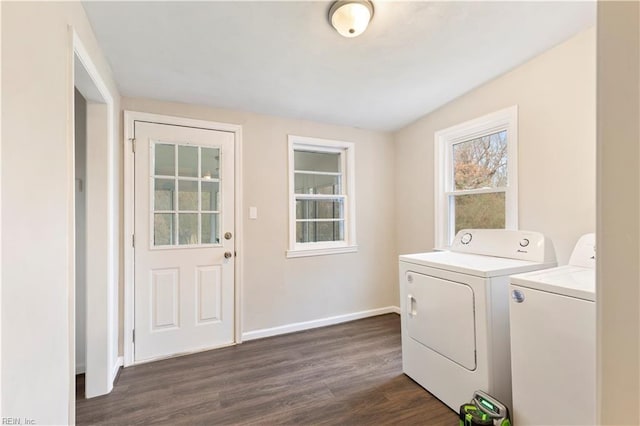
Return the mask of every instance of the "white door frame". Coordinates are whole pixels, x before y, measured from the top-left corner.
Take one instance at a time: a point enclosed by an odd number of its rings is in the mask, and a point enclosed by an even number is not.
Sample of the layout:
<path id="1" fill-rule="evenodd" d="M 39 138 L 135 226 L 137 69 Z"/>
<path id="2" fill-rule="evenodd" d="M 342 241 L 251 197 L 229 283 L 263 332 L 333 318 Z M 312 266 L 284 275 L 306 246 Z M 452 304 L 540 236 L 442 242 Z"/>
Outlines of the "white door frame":
<path id="1" fill-rule="evenodd" d="M 87 150 L 92 152 L 92 156 L 87 155 L 87 173 L 91 173 L 93 180 L 91 191 L 93 195 L 91 200 L 87 199 L 87 210 L 91 216 L 93 226 L 87 229 L 87 249 L 91 250 L 92 258 L 87 257 L 87 299 L 92 305 L 92 314 L 86 316 L 86 342 L 87 348 L 85 394 L 88 398 L 109 393 L 112 389 L 115 376 L 119 367 L 119 360 L 117 356 L 117 336 L 118 298 L 116 262 L 117 254 L 115 225 L 117 214 L 114 195 L 116 171 L 114 150 L 116 146 L 115 119 L 116 115 L 115 104 L 118 94 L 111 91 L 96 66 L 75 29 L 69 25 L 69 77 L 67 91 L 70 100 L 68 114 L 69 118 L 67 156 L 69 207 L 69 277 L 69 316 L 70 384 L 75 383 L 75 219 L 75 191 L 74 88 L 76 84 L 85 97 L 91 93 L 87 100 L 95 102 L 100 107 L 93 116 L 91 127 L 95 131 L 87 138 Z M 70 423 L 75 419 L 75 386 L 70 386 Z"/>
<path id="2" fill-rule="evenodd" d="M 208 121 L 179 117 L 132 111 L 124 111 L 124 252 L 124 367 L 136 364 L 134 357 L 133 334 L 135 313 L 134 294 L 134 249 L 132 243 L 132 238 L 134 231 L 134 156 L 132 142 L 135 121 L 142 121 L 161 124 L 174 125 L 234 133 L 235 189 L 235 250 L 238 255 L 235 259 L 234 284 L 235 309 L 234 328 L 234 343 L 241 343 L 241 333 L 242 263 L 243 224 L 242 203 L 242 126 L 233 124 Z"/>

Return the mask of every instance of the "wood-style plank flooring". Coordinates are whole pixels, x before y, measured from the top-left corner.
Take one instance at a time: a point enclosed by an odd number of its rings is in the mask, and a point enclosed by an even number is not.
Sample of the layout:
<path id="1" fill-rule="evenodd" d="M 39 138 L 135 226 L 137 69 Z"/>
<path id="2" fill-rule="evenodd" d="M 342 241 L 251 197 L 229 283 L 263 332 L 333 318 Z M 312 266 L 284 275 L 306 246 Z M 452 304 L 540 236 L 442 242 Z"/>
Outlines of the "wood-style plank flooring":
<path id="1" fill-rule="evenodd" d="M 78 376 L 76 410 L 76 424 L 183 424 L 206 425 L 244 424 L 343 425 L 458 425 L 455 413 L 401 372 L 400 317 L 394 313 L 333 326 L 248 342 L 235 346 L 141 365 L 123 369 L 111 394 L 86 400 L 83 394 L 83 376 Z"/>

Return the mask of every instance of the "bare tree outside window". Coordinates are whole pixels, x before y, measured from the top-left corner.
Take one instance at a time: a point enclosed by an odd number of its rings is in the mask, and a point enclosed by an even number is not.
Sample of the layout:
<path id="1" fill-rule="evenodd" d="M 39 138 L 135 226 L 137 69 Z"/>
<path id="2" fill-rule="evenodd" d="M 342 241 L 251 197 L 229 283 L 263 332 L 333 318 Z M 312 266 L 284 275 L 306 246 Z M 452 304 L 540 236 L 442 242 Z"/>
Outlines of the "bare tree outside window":
<path id="1" fill-rule="evenodd" d="M 505 193 L 501 191 L 477 194 L 455 194 L 455 192 L 468 190 L 505 188 L 508 184 L 507 151 L 507 131 L 502 131 L 452 145 L 454 165 L 453 169 L 454 191 L 452 202 L 455 213 L 455 232 L 467 228 L 505 228 Z"/>

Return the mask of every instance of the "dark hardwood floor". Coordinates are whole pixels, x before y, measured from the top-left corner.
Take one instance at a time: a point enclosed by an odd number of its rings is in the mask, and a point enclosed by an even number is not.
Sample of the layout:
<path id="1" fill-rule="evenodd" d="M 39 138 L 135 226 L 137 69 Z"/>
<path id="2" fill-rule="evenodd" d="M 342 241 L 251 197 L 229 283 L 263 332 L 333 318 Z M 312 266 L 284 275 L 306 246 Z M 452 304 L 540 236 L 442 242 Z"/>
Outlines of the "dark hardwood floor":
<path id="1" fill-rule="evenodd" d="M 123 369 L 111 394 L 87 400 L 83 394 L 83 376 L 78 376 L 76 410 L 76 424 L 189 424 L 204 425 L 255 424 L 396 425 L 458 425 L 455 413 L 402 373 L 399 315 L 389 314 L 333 326 L 248 342 L 235 346 L 141 365 Z"/>

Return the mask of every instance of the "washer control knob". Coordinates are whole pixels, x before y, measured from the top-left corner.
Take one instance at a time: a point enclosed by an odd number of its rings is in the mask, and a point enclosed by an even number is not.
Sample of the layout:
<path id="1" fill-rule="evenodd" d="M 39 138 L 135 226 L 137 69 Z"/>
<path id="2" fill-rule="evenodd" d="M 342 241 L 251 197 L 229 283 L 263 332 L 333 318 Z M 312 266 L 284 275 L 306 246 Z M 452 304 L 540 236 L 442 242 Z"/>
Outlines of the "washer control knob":
<path id="1" fill-rule="evenodd" d="M 526 239 L 522 239 L 519 243 L 520 246 L 523 247 L 523 248 L 528 246 L 530 242 L 529 240 L 525 238 Z"/>
<path id="2" fill-rule="evenodd" d="M 472 239 L 472 234 L 470 233 L 465 233 L 461 238 L 461 243 L 466 245 L 470 243 Z"/>
<path id="3" fill-rule="evenodd" d="M 512 290 L 512 294 L 511 296 L 513 300 L 517 303 L 523 303 L 525 299 L 525 296 L 523 292 L 519 290 Z"/>

